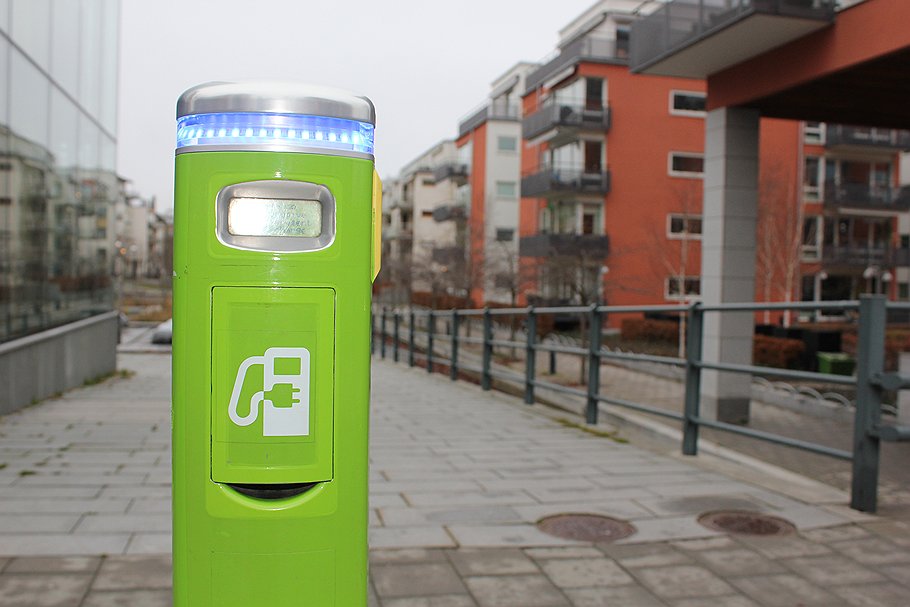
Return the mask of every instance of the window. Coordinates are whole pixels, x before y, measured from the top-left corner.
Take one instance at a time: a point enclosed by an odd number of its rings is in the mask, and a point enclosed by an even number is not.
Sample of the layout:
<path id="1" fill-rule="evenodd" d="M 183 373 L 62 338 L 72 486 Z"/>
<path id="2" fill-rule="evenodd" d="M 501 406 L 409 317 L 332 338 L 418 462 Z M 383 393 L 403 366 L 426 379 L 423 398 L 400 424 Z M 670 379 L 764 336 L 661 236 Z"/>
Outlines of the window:
<path id="1" fill-rule="evenodd" d="M 496 241 L 501 242 L 511 242 L 514 237 L 514 229 L 508 228 L 496 228 Z"/>
<path id="2" fill-rule="evenodd" d="M 670 113 L 676 115 L 689 115 L 704 116 L 706 109 L 706 97 L 705 93 L 699 92 L 677 91 L 670 91 Z"/>
<path id="3" fill-rule="evenodd" d="M 517 138 L 513 136 L 499 136 L 497 139 L 497 147 L 498 151 L 513 152 L 517 151 Z"/>
<path id="4" fill-rule="evenodd" d="M 682 299 L 700 296 L 700 277 L 696 276 L 688 276 L 684 277 L 676 276 L 668 276 L 665 281 L 665 299 Z"/>
<path id="5" fill-rule="evenodd" d="M 689 215 L 672 213 L 668 215 L 668 236 L 671 238 L 700 238 L 702 231 L 702 219 L 700 215 Z"/>
<path id="6" fill-rule="evenodd" d="M 432 179 L 422 179 L 421 183 L 423 186 L 430 187 L 434 186 L 436 182 Z"/>
<path id="7" fill-rule="evenodd" d="M 702 154 L 670 152 L 669 173 L 672 176 L 689 177 L 702 177 L 704 169 L 704 158 Z"/>
<path id="8" fill-rule="evenodd" d="M 617 25 L 616 32 L 616 41 L 615 54 L 617 58 L 628 58 L 630 46 L 630 33 L 631 27 L 627 25 Z"/>
<path id="9" fill-rule="evenodd" d="M 426 218 L 427 217 L 432 218 L 433 216 L 433 210 L 425 210 L 421 211 L 421 216 Z"/>
<path id="10" fill-rule="evenodd" d="M 825 126 L 824 123 L 816 122 L 806 122 L 804 128 L 804 142 L 812 144 L 820 144 L 824 143 Z"/>
<path id="11" fill-rule="evenodd" d="M 901 300 L 905 300 L 910 299 L 910 283 L 904 282 L 898 282 L 898 298 Z"/>
<path id="12" fill-rule="evenodd" d="M 502 198 L 516 198 L 517 194 L 517 189 L 516 182 L 510 181 L 496 181 L 496 196 Z"/>
<path id="13" fill-rule="evenodd" d="M 804 219 L 802 237 L 802 256 L 805 261 L 814 261 L 819 259 L 821 231 L 819 229 L 819 224 L 821 217 L 816 216 L 814 217 L 808 217 Z"/>
<path id="14" fill-rule="evenodd" d="M 819 187 L 822 162 L 819 157 L 811 156 L 806 156 L 804 163 L 804 194 L 807 199 L 813 200 L 817 200 L 819 196 Z"/>

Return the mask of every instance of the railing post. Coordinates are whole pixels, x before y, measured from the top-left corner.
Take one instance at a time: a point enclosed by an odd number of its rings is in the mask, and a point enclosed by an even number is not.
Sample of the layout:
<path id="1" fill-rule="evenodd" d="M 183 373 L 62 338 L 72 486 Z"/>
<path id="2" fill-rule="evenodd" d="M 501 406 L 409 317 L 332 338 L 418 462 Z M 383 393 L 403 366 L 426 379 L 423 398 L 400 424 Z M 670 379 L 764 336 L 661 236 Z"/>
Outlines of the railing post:
<path id="1" fill-rule="evenodd" d="M 493 347 L 491 343 L 492 339 L 492 317 L 489 307 L 485 307 L 483 314 L 482 363 L 481 386 L 483 390 L 490 390 L 492 385 L 491 368 Z"/>
<path id="2" fill-rule="evenodd" d="M 408 352 L 408 363 L 409 367 L 415 367 L 415 359 L 414 355 L 415 351 L 415 314 L 412 308 L 409 311 L 409 329 Z"/>
<path id="3" fill-rule="evenodd" d="M 590 313 L 590 335 L 589 339 L 587 397 L 586 408 L 586 422 L 593 425 L 597 423 L 598 419 L 600 375 L 601 325 L 601 315 L 596 304 L 591 307 Z"/>
<path id="4" fill-rule="evenodd" d="M 527 404 L 533 404 L 535 400 L 534 392 L 536 375 L 536 349 L 535 345 L 536 337 L 536 313 L 533 306 L 529 306 L 527 311 L 526 324 L 527 335 L 525 353 L 526 358 L 525 373 L 525 381 L 524 402 Z"/>
<path id="5" fill-rule="evenodd" d="M 882 374 L 884 369 L 885 336 L 887 315 L 885 295 L 861 295 L 860 302 L 858 338 L 856 357 L 857 377 L 851 500 L 851 508 L 866 512 L 875 512 L 877 508 L 877 490 L 879 471 L 880 439 L 873 435 L 875 427 L 881 422 L 882 387 L 873 384 L 873 380 Z"/>
<path id="6" fill-rule="evenodd" d="M 397 363 L 399 360 L 399 348 L 400 326 L 400 312 L 396 310 L 393 313 L 393 361 Z"/>
<path id="7" fill-rule="evenodd" d="M 426 367 L 427 373 L 432 373 L 433 369 L 433 354 L 435 325 L 435 317 L 434 310 L 429 310 L 427 334 L 428 335 L 426 355 Z"/>
<path id="8" fill-rule="evenodd" d="M 458 333 L 459 319 L 457 309 L 452 309 L 451 328 L 451 348 L 450 379 L 454 382 L 457 378 L 458 341 Z"/>
<path id="9" fill-rule="evenodd" d="M 551 349 L 549 352 L 549 375 L 555 375 L 557 370 L 556 357 L 557 353 Z"/>
<path id="10" fill-rule="evenodd" d="M 698 302 L 694 302 L 689 308 L 686 341 L 685 392 L 682 454 L 687 455 L 697 455 L 699 426 L 696 420 L 700 413 L 701 371 L 699 364 L 702 356 L 703 324 L 704 312 Z"/>
<path id="11" fill-rule="evenodd" d="M 387 308 L 384 307 L 382 311 L 381 320 L 381 337 L 380 346 L 381 358 L 384 359 L 386 358 L 386 347 L 387 325 Z"/>

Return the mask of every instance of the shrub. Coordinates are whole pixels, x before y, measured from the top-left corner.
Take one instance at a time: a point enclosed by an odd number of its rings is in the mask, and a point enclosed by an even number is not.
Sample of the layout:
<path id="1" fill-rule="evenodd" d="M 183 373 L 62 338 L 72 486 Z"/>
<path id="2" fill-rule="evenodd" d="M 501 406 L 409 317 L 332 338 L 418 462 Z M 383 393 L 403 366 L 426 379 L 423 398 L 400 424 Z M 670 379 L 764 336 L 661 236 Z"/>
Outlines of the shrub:
<path id="1" fill-rule="evenodd" d="M 753 335 L 753 365 L 781 368 L 795 368 L 805 349 L 805 345 L 802 340 L 775 337 L 764 335 Z"/>
<path id="2" fill-rule="evenodd" d="M 622 340 L 637 341 L 651 341 L 663 342 L 673 344 L 678 344 L 679 332 L 679 324 L 675 321 L 644 318 L 628 318 L 621 321 L 621 336 Z"/>

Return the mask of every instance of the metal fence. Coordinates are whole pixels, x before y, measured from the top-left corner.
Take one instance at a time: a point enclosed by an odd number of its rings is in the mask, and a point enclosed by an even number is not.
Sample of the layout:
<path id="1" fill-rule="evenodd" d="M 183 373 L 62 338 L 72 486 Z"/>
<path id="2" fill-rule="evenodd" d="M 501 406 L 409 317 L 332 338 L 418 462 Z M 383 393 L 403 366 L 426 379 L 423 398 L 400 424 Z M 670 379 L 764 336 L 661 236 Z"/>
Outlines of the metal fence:
<path id="1" fill-rule="evenodd" d="M 522 390 L 525 403 L 534 404 L 538 388 L 584 399 L 586 423 L 597 424 L 600 403 L 676 420 L 682 426 L 682 454 L 697 455 L 700 427 L 709 428 L 790 447 L 852 463 L 851 508 L 867 512 L 876 512 L 881 441 L 910 441 L 910 428 L 882 422 L 883 393 L 910 388 L 910 377 L 885 372 L 885 335 L 888 310 L 910 310 L 910 303 L 888 302 L 884 296 L 870 295 L 855 301 L 783 303 L 739 303 L 715 305 L 548 307 L 430 310 L 382 308 L 374 311 L 372 351 L 397 362 L 404 358 L 410 367 L 422 362 L 428 372 L 447 369 L 452 381 L 472 372 L 484 390 L 491 390 L 496 379 Z M 753 313 L 767 310 L 773 311 L 840 312 L 855 314 L 858 331 L 855 374 L 850 376 L 754 365 L 703 360 L 704 320 L 708 313 Z M 705 417 L 702 413 L 702 372 L 707 370 L 853 387 L 856 394 L 851 451 Z M 603 322 L 608 314 L 674 314 L 685 320 L 685 356 L 668 356 L 618 351 L 603 347 Z M 681 413 L 602 392 L 600 384 L 601 366 L 605 361 L 615 364 L 660 365 L 679 369 L 684 387 Z M 572 387 L 544 380 L 538 376 L 538 355 L 549 352 L 550 372 L 554 372 L 556 354 L 579 358 L 586 381 L 582 387 Z M 580 326 L 585 327 L 581 346 L 540 339 L 538 328 L 542 318 L 565 318 L 572 315 L 582 319 Z M 524 354 L 524 369 L 520 372 L 492 364 L 497 347 Z M 481 335 L 471 335 L 471 327 L 478 327 Z M 440 322 L 447 324 L 444 331 L 437 330 Z"/>

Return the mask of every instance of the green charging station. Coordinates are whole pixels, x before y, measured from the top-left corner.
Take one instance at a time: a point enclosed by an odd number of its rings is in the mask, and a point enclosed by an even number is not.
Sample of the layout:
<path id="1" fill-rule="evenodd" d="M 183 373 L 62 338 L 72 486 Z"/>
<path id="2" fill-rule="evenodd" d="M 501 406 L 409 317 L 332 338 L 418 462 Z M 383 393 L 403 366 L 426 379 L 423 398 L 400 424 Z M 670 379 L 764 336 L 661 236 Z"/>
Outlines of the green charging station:
<path id="1" fill-rule="evenodd" d="M 330 88 L 288 84 L 219 82 L 201 85 L 184 92 L 178 103 L 174 209 L 173 402 L 173 516 L 174 602 L 175 607 L 364 607 L 367 599 L 368 451 L 369 361 L 371 284 L 378 271 L 381 188 L 373 163 L 374 106 L 368 99 Z"/>

